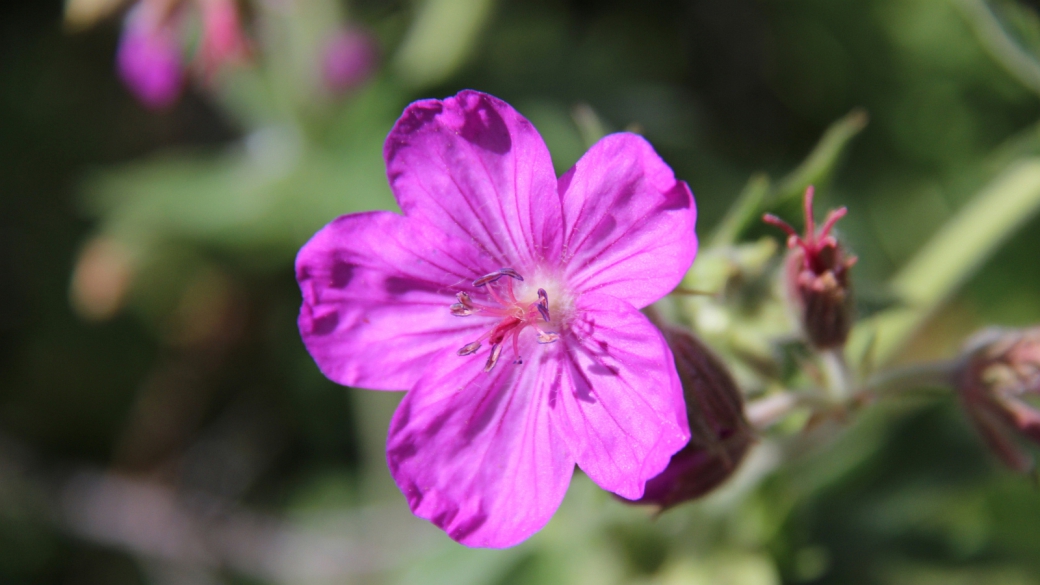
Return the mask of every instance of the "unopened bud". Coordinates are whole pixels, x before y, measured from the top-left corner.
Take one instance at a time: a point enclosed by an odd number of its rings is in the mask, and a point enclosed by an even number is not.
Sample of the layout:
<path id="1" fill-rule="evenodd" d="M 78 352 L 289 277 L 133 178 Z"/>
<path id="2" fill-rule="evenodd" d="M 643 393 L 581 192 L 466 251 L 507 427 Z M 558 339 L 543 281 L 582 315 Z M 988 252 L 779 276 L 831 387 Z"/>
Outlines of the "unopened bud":
<path id="1" fill-rule="evenodd" d="M 788 245 L 791 249 L 785 264 L 787 282 L 790 296 L 796 308 L 804 331 L 812 344 L 821 349 L 840 347 L 845 343 L 852 325 L 853 312 L 852 295 L 849 279 L 849 270 L 858 259 L 853 256 L 847 256 L 838 240 L 831 234 L 834 224 L 846 214 L 847 209 L 843 207 L 830 212 L 820 230 L 816 231 L 812 206 L 814 194 L 813 186 L 809 186 L 805 193 L 804 203 L 806 220 L 805 235 L 801 236 L 787 223 L 775 216 L 767 214 L 764 218 L 765 222 L 781 228 L 789 235 Z"/>
<path id="2" fill-rule="evenodd" d="M 156 110 L 169 107 L 179 98 L 183 83 L 183 70 L 180 41 L 171 17 L 154 8 L 152 4 L 141 3 L 127 14 L 117 52 L 117 69 L 125 85 L 144 106 Z"/>
<path id="3" fill-rule="evenodd" d="M 210 81 L 214 74 L 227 64 L 242 64 L 251 57 L 251 48 L 243 29 L 238 6 L 234 0 L 200 0 L 202 11 L 202 35 L 197 57 L 197 65 L 200 69 L 204 80 Z"/>
<path id="4" fill-rule="evenodd" d="M 1034 459 L 1021 447 L 1022 440 L 1028 440 L 1040 445 L 1040 409 L 1028 402 L 1040 398 L 1040 326 L 1022 330 L 989 329 L 976 335 L 967 343 L 957 381 L 962 404 L 972 422 L 992 451 L 1008 466 L 1020 472 L 1028 472 L 1034 468 Z"/>
<path id="5" fill-rule="evenodd" d="M 664 327 L 662 330 L 674 356 L 678 374 L 682 383 L 691 433 L 691 439 L 687 446 L 672 456 L 670 463 L 663 472 L 646 483 L 643 497 L 635 503 L 659 505 L 663 511 L 683 502 L 704 496 L 722 484 L 735 472 L 754 440 L 753 431 L 745 419 L 743 397 L 724 363 L 690 333 L 673 327 Z"/>

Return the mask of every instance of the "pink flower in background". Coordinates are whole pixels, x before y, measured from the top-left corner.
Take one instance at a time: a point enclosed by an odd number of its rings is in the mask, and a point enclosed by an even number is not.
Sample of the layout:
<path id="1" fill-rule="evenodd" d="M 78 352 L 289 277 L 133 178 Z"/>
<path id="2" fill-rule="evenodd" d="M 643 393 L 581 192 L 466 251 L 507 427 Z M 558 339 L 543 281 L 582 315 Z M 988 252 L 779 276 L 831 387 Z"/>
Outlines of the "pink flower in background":
<path id="1" fill-rule="evenodd" d="M 204 78 L 208 78 L 217 72 L 224 64 L 241 62 L 249 57 L 249 45 L 246 39 L 241 25 L 238 8 L 234 0 L 200 0 L 203 32 L 197 59 Z"/>
<path id="2" fill-rule="evenodd" d="M 183 84 L 183 67 L 180 42 L 176 31 L 166 16 L 153 9 L 153 4 L 141 3 L 127 14 L 117 53 L 117 69 L 124 83 L 143 105 L 152 109 L 161 109 L 172 105 L 179 97 Z"/>
<path id="3" fill-rule="evenodd" d="M 336 93 L 347 92 L 356 88 L 368 80 L 374 72 L 379 59 L 379 48 L 375 38 L 368 32 L 354 28 L 348 28 L 340 31 L 330 39 L 324 50 L 322 66 L 322 78 L 326 87 Z"/>
<path id="4" fill-rule="evenodd" d="M 392 420 L 386 455 L 392 475 L 416 514 L 431 521 L 462 544 L 500 548 L 517 544 L 544 526 L 560 504 L 577 463 L 599 486 L 631 500 L 641 498 L 646 481 L 661 472 L 690 435 L 673 357 L 662 335 L 638 310 L 673 290 L 697 253 L 693 195 L 642 137 L 616 133 L 600 140 L 563 176 L 556 180 L 548 150 L 534 127 L 507 104 L 489 95 L 466 90 L 452 98 L 412 103 L 389 133 L 384 152 L 391 187 L 404 215 L 382 211 L 342 216 L 317 233 L 297 255 L 296 272 L 304 299 L 298 323 L 304 342 L 323 373 L 340 384 L 380 390 L 409 389 Z"/>

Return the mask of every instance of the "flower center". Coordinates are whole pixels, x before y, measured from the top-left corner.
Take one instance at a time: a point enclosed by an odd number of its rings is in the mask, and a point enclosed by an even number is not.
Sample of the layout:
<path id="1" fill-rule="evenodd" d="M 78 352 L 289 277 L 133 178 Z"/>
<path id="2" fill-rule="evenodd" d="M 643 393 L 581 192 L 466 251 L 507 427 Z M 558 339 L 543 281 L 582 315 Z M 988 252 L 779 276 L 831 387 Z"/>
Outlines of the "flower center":
<path id="1" fill-rule="evenodd" d="M 476 279 L 472 285 L 487 292 L 487 302 L 476 303 L 468 292 L 457 292 L 457 302 L 450 307 L 452 314 L 461 317 L 480 314 L 498 318 L 498 323 L 476 340 L 463 346 L 457 353 L 462 357 L 476 353 L 485 341 L 491 344 L 491 352 L 483 369 L 488 373 L 497 363 L 506 340 L 511 339 L 516 363 L 522 363 L 519 353 L 518 339 L 521 332 L 529 326 L 535 329 L 538 343 L 545 344 L 557 341 L 560 336 L 558 332 L 550 331 L 543 328 L 553 323 L 548 294 L 544 288 L 537 288 L 537 300 L 531 300 L 521 291 L 519 298 L 513 284 L 517 282 L 524 282 L 524 278 L 512 268 L 505 268 Z"/>

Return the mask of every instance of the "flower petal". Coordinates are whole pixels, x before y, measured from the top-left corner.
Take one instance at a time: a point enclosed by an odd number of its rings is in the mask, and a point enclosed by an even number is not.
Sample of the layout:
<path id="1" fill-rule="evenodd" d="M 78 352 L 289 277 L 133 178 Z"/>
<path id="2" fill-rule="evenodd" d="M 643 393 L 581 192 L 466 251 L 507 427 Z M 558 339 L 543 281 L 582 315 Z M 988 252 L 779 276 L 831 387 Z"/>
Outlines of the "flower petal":
<path id="1" fill-rule="evenodd" d="M 407 108 L 388 136 L 384 151 L 390 185 L 404 213 L 410 217 L 420 217 L 449 234 L 480 249 L 486 254 L 490 270 L 511 267 L 521 270 L 558 260 L 562 226 L 559 197 L 549 151 L 532 124 L 506 103 L 486 94 L 466 90 L 449 99 L 417 101 Z"/>
<path id="2" fill-rule="evenodd" d="M 694 259 L 697 249 L 697 241 L 694 231 L 696 211 L 691 192 L 685 182 L 677 181 L 670 169 L 643 138 L 633 134 L 621 133 L 606 136 L 594 145 L 558 182 L 563 202 L 565 229 L 564 255 L 568 262 L 568 275 L 574 290 L 606 293 L 642 308 L 664 296 L 678 284 Z"/>
<path id="3" fill-rule="evenodd" d="M 296 273 L 303 297 L 298 323 L 302 338 L 323 373 L 337 383 L 373 389 L 392 390 L 408 389 L 418 381 L 432 356 L 448 348 L 456 349 L 480 336 L 480 331 L 489 328 L 488 318 L 477 315 L 462 318 L 451 315 L 450 308 L 457 290 L 473 291 L 472 280 L 483 274 L 469 271 L 474 251 L 449 240 L 440 232 L 420 222 L 389 212 L 369 212 L 340 217 L 317 233 L 300 251 L 296 260 Z"/>
<path id="4" fill-rule="evenodd" d="M 681 385 L 676 372 L 673 357 L 661 333 L 631 305 L 603 294 L 586 294 L 578 300 L 576 321 L 572 322 L 559 353 L 558 395 L 552 403 L 555 422 L 580 468 L 601 487 L 628 499 L 637 499 L 642 496 L 645 482 L 665 469 L 671 457 L 687 443 L 690 437 Z"/>
<path id="5" fill-rule="evenodd" d="M 483 371 L 484 357 L 445 354 L 405 397 L 391 421 L 386 455 L 391 473 L 416 515 L 431 521 L 456 540 L 469 546 L 504 548 L 519 543 L 544 526 L 561 503 L 573 473 L 574 462 L 551 420 L 547 405 L 551 387 L 533 359 L 517 365 L 504 357 L 488 374 Z M 521 345 L 524 356 L 545 351 L 529 341 Z"/>

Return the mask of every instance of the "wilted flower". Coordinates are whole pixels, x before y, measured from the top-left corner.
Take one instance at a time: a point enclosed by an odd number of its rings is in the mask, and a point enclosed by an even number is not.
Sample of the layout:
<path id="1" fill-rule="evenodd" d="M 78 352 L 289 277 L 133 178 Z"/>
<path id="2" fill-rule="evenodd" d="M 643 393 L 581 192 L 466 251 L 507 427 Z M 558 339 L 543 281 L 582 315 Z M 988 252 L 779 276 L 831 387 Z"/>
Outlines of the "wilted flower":
<path id="1" fill-rule="evenodd" d="M 658 474 L 689 438 L 681 387 L 671 353 L 660 332 L 638 311 L 674 289 L 696 253 L 694 201 L 689 190 L 641 137 L 625 133 L 604 137 L 557 181 L 546 146 L 533 126 L 506 103 L 480 92 L 464 91 L 451 99 L 418 101 L 407 108 L 390 133 L 384 151 L 390 185 L 404 214 L 373 212 L 342 216 L 315 235 L 297 255 L 296 271 L 304 299 L 298 323 L 305 343 L 324 374 L 340 384 L 383 390 L 410 389 L 392 419 L 386 455 L 392 475 L 414 511 L 466 545 L 502 547 L 518 543 L 542 527 L 560 504 L 576 463 L 601 487 L 630 499 L 641 498 L 646 480 Z"/>
<path id="2" fill-rule="evenodd" d="M 117 66 L 121 79 L 142 104 L 151 109 L 161 109 L 172 105 L 180 95 L 183 83 L 183 67 L 180 42 L 171 15 L 150 2 L 142 2 L 127 14 L 117 53 Z"/>
<path id="3" fill-rule="evenodd" d="M 1033 469 L 1034 461 L 1017 443 L 1015 435 L 1040 444 L 1040 409 L 1028 404 L 1024 399 L 1040 397 L 1040 326 L 1028 329 L 1015 331 L 994 329 L 981 332 L 968 342 L 962 367 L 958 374 L 958 387 L 964 408 L 976 428 L 992 450 L 1010 467 L 1018 471 L 1025 472 Z"/>
<path id="4" fill-rule="evenodd" d="M 745 419 L 742 395 L 724 363 L 705 345 L 688 332 L 672 327 L 662 327 L 663 333 L 674 355 L 676 365 L 683 388 L 691 433 L 691 438 L 687 446 L 674 455 L 665 471 L 647 482 L 644 495 L 635 503 L 659 505 L 663 510 L 684 502 L 704 496 L 726 481 L 736 470 L 755 439 L 753 431 Z"/>
<path id="5" fill-rule="evenodd" d="M 796 230 L 778 217 L 768 214 L 763 218 L 765 222 L 781 228 L 789 235 L 788 245 L 791 250 L 786 261 L 786 276 L 790 297 L 795 304 L 804 330 L 810 341 L 818 348 L 825 349 L 841 346 L 845 343 L 852 324 L 852 297 L 848 273 L 857 260 L 855 256 L 847 256 L 838 240 L 830 233 L 835 223 L 848 212 L 845 207 L 830 212 L 819 232 L 815 228 L 813 206 L 814 189 L 811 185 L 805 191 L 804 204 L 806 223 L 804 236 L 799 236 Z"/>
<path id="6" fill-rule="evenodd" d="M 375 38 L 368 32 L 355 28 L 342 29 L 331 38 L 324 49 L 322 67 L 322 78 L 326 87 L 336 93 L 348 92 L 358 87 L 368 80 L 375 70 L 379 57 L 379 49 Z"/>

